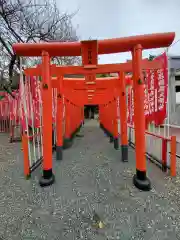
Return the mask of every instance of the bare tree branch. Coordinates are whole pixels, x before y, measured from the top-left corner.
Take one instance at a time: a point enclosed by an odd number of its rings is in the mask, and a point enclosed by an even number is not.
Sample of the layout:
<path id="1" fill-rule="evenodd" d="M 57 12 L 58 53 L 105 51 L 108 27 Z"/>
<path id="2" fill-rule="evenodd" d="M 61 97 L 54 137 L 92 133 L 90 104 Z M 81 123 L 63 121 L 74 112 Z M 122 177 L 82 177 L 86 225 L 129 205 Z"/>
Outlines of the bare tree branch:
<path id="1" fill-rule="evenodd" d="M 77 41 L 78 37 L 74 28 L 72 24 L 72 18 L 77 12 L 70 14 L 64 13 L 62 14 L 58 8 L 55 0 L 26 0 L 28 1 L 20 0 L 0 0 L 0 47 L 1 51 L 0 62 L 0 73 L 3 73 L 3 76 L 6 76 L 8 71 L 9 86 L 11 85 L 13 80 L 13 75 L 18 72 L 19 66 L 19 59 L 13 52 L 12 48 L 12 44 L 16 42 L 41 42 L 58 41 L 62 42 L 73 41 Z M 76 64 L 76 65 L 80 63 L 80 58 L 76 57 L 63 57 L 54 59 L 52 60 L 58 64 L 67 64 L 69 65 Z M 28 65 L 34 64 L 40 60 L 34 59 L 33 61 L 29 58 L 25 58 Z M 4 66 L 4 71 L 2 66 Z"/>

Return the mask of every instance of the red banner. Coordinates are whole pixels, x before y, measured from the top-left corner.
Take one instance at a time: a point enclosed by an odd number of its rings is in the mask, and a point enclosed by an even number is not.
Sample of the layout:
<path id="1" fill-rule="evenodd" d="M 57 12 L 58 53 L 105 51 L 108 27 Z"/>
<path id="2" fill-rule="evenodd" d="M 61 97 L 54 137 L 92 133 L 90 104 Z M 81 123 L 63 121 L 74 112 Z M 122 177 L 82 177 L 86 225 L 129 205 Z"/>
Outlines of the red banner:
<path id="1" fill-rule="evenodd" d="M 144 113 L 146 117 L 146 127 L 150 122 L 154 122 L 157 125 L 162 125 L 166 117 L 167 94 L 168 82 L 168 63 L 166 54 L 165 53 L 160 56 L 159 56 L 155 59 L 162 61 L 163 65 L 163 69 L 153 70 L 148 70 L 146 71 L 145 80 L 144 91 L 145 95 L 144 106 Z M 129 88 L 128 91 L 128 123 L 133 125 L 134 109 L 133 88 Z"/>
<path id="2" fill-rule="evenodd" d="M 156 124 L 158 125 L 162 124 L 164 120 L 166 117 L 167 111 L 166 113 L 167 98 L 168 80 L 168 60 L 166 55 L 165 53 L 155 59 L 160 60 L 163 62 L 163 69 L 159 69 L 157 72 L 157 113 Z"/>

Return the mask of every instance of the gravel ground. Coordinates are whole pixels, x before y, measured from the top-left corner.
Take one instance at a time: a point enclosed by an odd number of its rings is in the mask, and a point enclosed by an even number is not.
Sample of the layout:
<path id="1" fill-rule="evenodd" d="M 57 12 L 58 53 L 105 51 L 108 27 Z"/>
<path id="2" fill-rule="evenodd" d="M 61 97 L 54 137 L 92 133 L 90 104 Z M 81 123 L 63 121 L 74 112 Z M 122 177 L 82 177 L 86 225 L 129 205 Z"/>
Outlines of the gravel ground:
<path id="1" fill-rule="evenodd" d="M 23 176 L 23 163 L 20 143 L 10 144 L 6 135 L 0 134 L 0 240 L 4 239 L 13 240 L 47 239 L 56 240 L 94 239 L 98 240 L 115 239 L 159 240 L 180 239 L 180 200 L 179 196 L 180 186 L 180 175 L 174 179 L 172 179 L 160 171 L 154 164 L 147 162 L 148 174 L 152 182 L 153 189 L 149 192 L 142 192 L 135 188 L 132 183 L 132 178 L 135 170 L 134 149 L 129 149 L 129 163 L 122 163 L 120 157 L 120 151 L 114 150 L 108 139 L 101 130 L 97 128 L 97 122 L 92 120 L 87 122 L 82 132 L 84 137 L 75 139 L 74 144 L 72 148 L 64 151 L 64 157 L 63 161 L 59 162 L 54 161 L 54 171 L 56 178 L 56 182 L 53 186 L 46 188 L 40 188 L 38 184 L 38 180 L 41 173 L 39 169 L 35 172 L 30 180 L 25 180 Z M 94 210 L 105 224 L 104 229 L 96 229 L 91 222 Z"/>

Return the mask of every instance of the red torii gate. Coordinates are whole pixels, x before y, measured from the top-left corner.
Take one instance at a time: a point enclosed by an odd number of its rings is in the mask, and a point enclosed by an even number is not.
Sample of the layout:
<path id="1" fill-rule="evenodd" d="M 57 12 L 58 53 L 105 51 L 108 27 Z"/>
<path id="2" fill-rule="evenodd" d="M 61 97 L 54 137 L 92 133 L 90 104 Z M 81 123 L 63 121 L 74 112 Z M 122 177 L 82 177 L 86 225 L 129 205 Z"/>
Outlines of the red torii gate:
<path id="1" fill-rule="evenodd" d="M 165 47 L 169 46 L 173 42 L 175 35 L 174 33 L 163 33 L 159 34 L 154 34 L 130 37 L 104 40 L 61 43 L 41 43 L 31 44 L 27 43 L 23 44 L 14 44 L 13 49 L 16 54 L 20 56 L 42 56 L 42 70 L 41 68 L 42 79 L 43 121 L 44 122 L 43 129 L 43 154 L 44 158 L 43 175 L 40 181 L 40 186 L 47 186 L 53 183 L 55 179 L 52 170 L 52 116 L 48 113 L 52 111 L 52 85 L 51 76 L 57 76 L 61 75 L 59 78 L 58 95 L 60 103 L 61 99 L 61 89 L 63 89 L 62 82 L 64 74 L 85 74 L 85 81 L 91 81 L 98 72 L 102 73 L 103 67 L 105 72 L 116 72 L 114 69 L 115 64 L 100 66 L 97 62 L 97 54 L 104 54 L 122 52 L 131 51 L 132 55 L 132 63 L 124 63 L 124 66 L 119 68 L 117 72 L 121 74 L 121 78 L 124 78 L 124 71 L 126 72 L 125 68 L 130 64 L 132 65 L 133 73 L 134 100 L 134 110 L 135 114 L 134 118 L 135 126 L 135 134 L 136 144 L 135 148 L 136 152 L 136 173 L 133 178 L 134 185 L 142 190 L 150 190 L 151 186 L 150 181 L 146 175 L 145 141 L 145 127 L 144 104 L 144 90 L 142 76 L 142 50 L 147 49 Z M 50 56 L 82 56 L 83 66 L 79 67 L 60 67 L 60 70 L 52 66 L 50 68 Z M 45 110 L 49 108 L 49 112 Z"/>
<path id="2" fill-rule="evenodd" d="M 64 93 L 68 99 L 80 106 L 84 105 L 93 104 L 104 104 L 107 102 L 111 101 L 111 99 L 115 97 L 112 90 L 120 87 L 119 82 L 119 77 L 96 78 L 95 74 L 91 75 L 88 75 L 88 77 L 91 77 L 91 81 L 86 81 L 86 74 L 84 78 L 63 78 L 63 87 Z M 100 73 L 104 73 L 113 71 L 118 73 L 120 68 L 124 72 L 133 72 L 132 66 L 132 62 L 128 60 L 128 63 L 124 64 L 115 64 L 97 65 L 99 66 L 96 72 Z M 69 67 L 64 67 L 53 65 L 50 66 L 51 75 L 58 76 L 56 77 L 52 77 L 52 88 L 58 88 L 59 82 L 59 77 L 65 74 L 70 72 Z M 142 62 L 142 70 L 154 69 L 153 70 L 157 69 L 162 68 L 162 62 L 158 60 L 149 61 L 145 58 Z M 29 68 L 24 71 L 25 75 L 35 77 L 42 75 L 42 67 L 43 66 L 39 65 L 35 68 Z M 132 77 L 125 77 L 125 84 L 131 84 Z M 76 71 L 79 71 L 79 67 L 72 67 L 70 68 Z M 101 98 L 99 98 L 99 93 L 100 95 Z M 105 96 L 105 98 L 102 97 Z"/>
<path id="3" fill-rule="evenodd" d="M 63 78 L 62 83 L 61 95 L 62 95 L 72 103 L 80 107 L 91 104 L 98 105 L 104 105 L 109 104 L 115 100 L 118 96 L 120 99 L 121 125 L 122 132 L 121 137 L 122 138 L 121 143 L 122 157 L 122 161 L 128 161 L 128 150 L 127 127 L 127 123 L 126 114 L 127 110 L 126 106 L 125 85 L 128 84 L 132 84 L 132 77 L 126 76 L 124 79 L 124 74 L 119 73 L 119 77 L 114 77 L 96 78 L 93 74 L 91 81 L 86 81 L 85 77 L 83 78 Z M 57 160 L 62 160 L 62 141 L 63 143 L 61 127 L 60 125 L 61 119 L 58 119 L 57 124 L 58 128 L 57 143 L 56 148 Z M 149 61 L 145 58 L 142 62 L 142 70 L 148 70 L 152 69 L 155 70 L 163 67 L 163 63 L 159 60 Z M 54 65 L 50 65 L 51 69 L 53 69 L 52 73 L 53 75 L 55 71 L 60 77 L 52 77 L 52 88 L 58 89 L 59 83 L 59 78 L 62 77 L 61 67 Z M 42 74 L 42 67 L 43 66 L 39 65 L 35 68 L 29 68 L 24 70 L 25 76 L 37 77 Z M 115 149 L 119 149 L 118 134 L 116 131 L 117 135 L 113 140 Z M 117 64 L 114 66 L 108 64 L 112 67 L 114 71 L 118 72 L 119 68 L 125 64 Z M 128 72 L 132 72 L 132 64 L 129 60 L 127 65 L 126 63 L 126 69 Z M 107 71 L 107 66 L 106 68 L 102 67 Z M 60 105 L 57 106 L 60 108 Z M 70 141 L 70 139 L 67 140 Z"/>

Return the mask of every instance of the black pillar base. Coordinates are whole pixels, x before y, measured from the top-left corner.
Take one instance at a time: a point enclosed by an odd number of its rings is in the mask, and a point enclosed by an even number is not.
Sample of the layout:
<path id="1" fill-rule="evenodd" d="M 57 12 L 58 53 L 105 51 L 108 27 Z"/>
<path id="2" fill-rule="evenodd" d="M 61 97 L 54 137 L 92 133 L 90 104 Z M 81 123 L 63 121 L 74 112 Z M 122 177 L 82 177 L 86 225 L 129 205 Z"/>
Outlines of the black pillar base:
<path id="1" fill-rule="evenodd" d="M 39 183 L 41 187 L 46 187 L 52 185 L 55 181 L 55 177 L 53 173 L 52 174 L 52 169 L 48 170 L 43 170 L 43 176 L 40 178 Z"/>
<path id="2" fill-rule="evenodd" d="M 104 128 L 103 127 L 104 132 L 107 137 L 109 136 L 108 133 L 108 131 Z"/>
<path id="3" fill-rule="evenodd" d="M 102 122 L 101 124 L 100 122 L 99 126 L 102 130 L 103 127 Z"/>
<path id="4" fill-rule="evenodd" d="M 124 162 L 128 162 L 128 145 L 121 145 L 122 161 Z"/>
<path id="5" fill-rule="evenodd" d="M 113 136 L 110 136 L 110 143 L 113 143 L 114 141 L 114 140 Z"/>
<path id="6" fill-rule="evenodd" d="M 70 149 L 68 148 L 72 147 L 73 141 L 71 138 L 65 138 L 63 142 L 63 149 Z"/>
<path id="7" fill-rule="evenodd" d="M 118 138 L 114 138 L 114 149 L 117 150 L 119 149 L 119 139 Z"/>
<path id="8" fill-rule="evenodd" d="M 79 134 L 77 132 L 76 136 L 77 138 L 81 138 L 85 136 L 81 134 Z"/>
<path id="9" fill-rule="evenodd" d="M 162 170 L 163 172 L 167 172 L 167 165 L 163 163 L 162 166 Z"/>
<path id="10" fill-rule="evenodd" d="M 136 170 L 136 173 L 133 178 L 133 183 L 135 186 L 137 188 L 143 191 L 150 191 L 151 189 L 151 183 L 149 179 L 147 178 L 146 173 L 147 172 Z"/>
<path id="11" fill-rule="evenodd" d="M 53 145 L 52 147 L 52 151 L 53 153 L 56 149 L 56 145 Z"/>
<path id="12" fill-rule="evenodd" d="M 56 160 L 62 160 L 63 158 L 63 147 L 61 146 L 56 146 Z"/>

